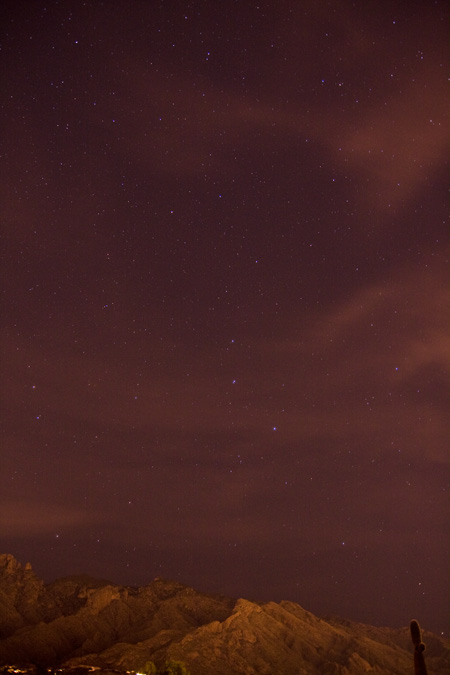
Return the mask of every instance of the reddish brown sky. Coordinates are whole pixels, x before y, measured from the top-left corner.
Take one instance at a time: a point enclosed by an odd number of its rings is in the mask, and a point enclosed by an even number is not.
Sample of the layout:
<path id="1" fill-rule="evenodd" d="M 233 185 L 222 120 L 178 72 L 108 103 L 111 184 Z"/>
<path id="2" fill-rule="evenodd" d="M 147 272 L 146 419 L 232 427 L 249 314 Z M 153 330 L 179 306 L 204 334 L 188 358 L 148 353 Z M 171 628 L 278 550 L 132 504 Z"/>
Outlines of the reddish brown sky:
<path id="1" fill-rule="evenodd" d="M 128 584 L 146 584 L 156 575 L 178 579 L 199 589 L 258 599 L 292 599 L 318 614 L 332 613 L 371 623 L 401 626 L 415 616 L 426 628 L 441 632 L 448 628 L 448 378 L 449 332 L 447 246 L 447 7 L 445 2 L 193 2 L 15 2 L 2 9 L 2 162 L 1 189 L 3 254 L 1 549 L 32 565 L 46 580 L 81 571 Z"/>

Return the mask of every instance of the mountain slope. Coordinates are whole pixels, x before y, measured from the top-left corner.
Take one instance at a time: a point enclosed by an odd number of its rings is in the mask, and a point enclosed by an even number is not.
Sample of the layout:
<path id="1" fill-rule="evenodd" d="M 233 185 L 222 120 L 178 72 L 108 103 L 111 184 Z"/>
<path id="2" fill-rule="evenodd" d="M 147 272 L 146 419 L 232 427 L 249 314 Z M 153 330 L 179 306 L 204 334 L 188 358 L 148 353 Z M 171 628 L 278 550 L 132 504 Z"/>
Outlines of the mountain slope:
<path id="1" fill-rule="evenodd" d="M 149 659 L 160 665 L 168 659 L 184 661 L 193 675 L 266 674 L 298 675 L 302 673 L 354 675 L 364 673 L 402 675 L 412 670 L 412 646 L 407 629 L 397 630 L 378 628 L 336 619 L 320 619 L 293 602 L 259 603 L 204 594 L 178 583 L 157 579 L 143 588 L 128 588 L 83 576 L 61 579 L 46 586 L 35 576 L 29 564 L 24 567 L 9 555 L 0 555 L 0 663 L 33 663 L 43 665 L 63 664 L 65 668 L 87 665 L 107 669 L 139 671 Z M 436 636 L 425 634 L 429 674 L 440 675 L 450 671 L 450 649 L 448 643 Z"/>

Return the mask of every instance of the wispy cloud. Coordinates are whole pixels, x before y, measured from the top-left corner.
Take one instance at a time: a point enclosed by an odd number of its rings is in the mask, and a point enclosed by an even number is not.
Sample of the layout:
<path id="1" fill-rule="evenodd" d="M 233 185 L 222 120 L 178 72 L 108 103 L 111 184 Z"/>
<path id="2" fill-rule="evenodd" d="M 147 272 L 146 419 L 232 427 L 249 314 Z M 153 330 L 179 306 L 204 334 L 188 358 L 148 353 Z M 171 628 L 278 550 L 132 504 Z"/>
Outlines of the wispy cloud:
<path id="1" fill-rule="evenodd" d="M 20 537 L 52 534 L 56 535 L 85 526 L 93 521 L 92 515 L 77 509 L 64 506 L 60 504 L 52 506 L 45 501 L 26 502 L 12 501 L 3 501 L 0 505 L 0 528 L 4 537 Z"/>

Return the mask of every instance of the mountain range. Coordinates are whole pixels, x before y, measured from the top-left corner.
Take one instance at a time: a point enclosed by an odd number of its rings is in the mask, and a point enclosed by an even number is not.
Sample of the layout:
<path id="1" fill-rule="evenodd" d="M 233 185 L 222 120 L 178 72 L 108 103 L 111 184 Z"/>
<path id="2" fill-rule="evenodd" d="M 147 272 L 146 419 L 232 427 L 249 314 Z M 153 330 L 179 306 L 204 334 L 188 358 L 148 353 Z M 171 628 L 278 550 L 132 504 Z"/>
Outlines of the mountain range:
<path id="1" fill-rule="evenodd" d="M 0 554 L 0 664 L 34 665 L 40 667 L 58 667 L 68 672 L 85 667 L 136 673 L 150 660 L 160 667 L 168 660 L 183 662 L 191 675 L 301 675 L 359 675 L 364 674 L 403 675 L 413 672 L 413 648 L 408 628 L 398 629 L 374 627 L 336 618 L 319 618 L 293 602 L 258 602 L 202 593 L 176 582 L 157 578 L 146 586 L 138 588 L 121 586 L 84 575 L 66 577 L 47 584 L 37 577 L 29 563 L 23 565 L 10 554 Z M 450 643 L 438 636 L 425 632 L 427 666 L 430 675 L 443 675 L 450 672 Z"/>

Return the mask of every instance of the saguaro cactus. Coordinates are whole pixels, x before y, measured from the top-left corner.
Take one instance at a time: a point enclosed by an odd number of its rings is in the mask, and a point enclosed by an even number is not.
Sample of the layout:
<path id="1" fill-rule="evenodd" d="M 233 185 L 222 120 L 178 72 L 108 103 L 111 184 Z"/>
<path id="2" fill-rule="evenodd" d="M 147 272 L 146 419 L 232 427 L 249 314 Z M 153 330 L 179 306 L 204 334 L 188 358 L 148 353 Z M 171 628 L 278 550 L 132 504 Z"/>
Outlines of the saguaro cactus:
<path id="1" fill-rule="evenodd" d="M 421 631 L 419 624 L 415 619 L 410 622 L 410 629 L 412 641 L 414 645 L 414 669 L 415 675 L 427 675 L 427 670 L 424 658 L 425 644 L 422 642 Z"/>

